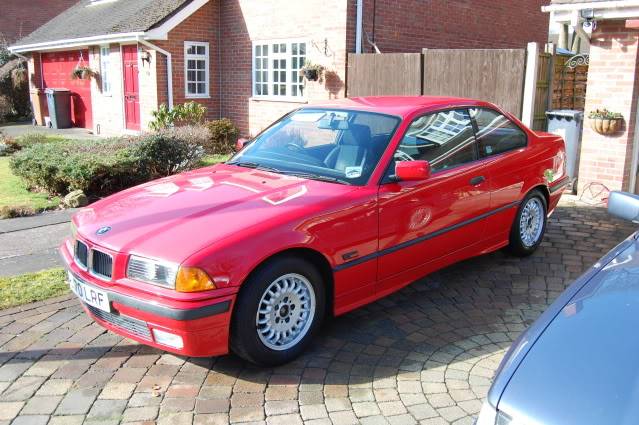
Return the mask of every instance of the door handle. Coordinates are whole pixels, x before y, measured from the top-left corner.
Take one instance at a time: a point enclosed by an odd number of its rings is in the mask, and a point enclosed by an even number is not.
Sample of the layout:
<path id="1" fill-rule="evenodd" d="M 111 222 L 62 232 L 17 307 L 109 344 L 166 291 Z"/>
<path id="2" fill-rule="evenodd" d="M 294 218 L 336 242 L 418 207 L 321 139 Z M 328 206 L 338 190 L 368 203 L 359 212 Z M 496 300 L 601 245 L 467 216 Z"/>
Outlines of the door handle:
<path id="1" fill-rule="evenodd" d="M 476 186 L 482 183 L 486 180 L 484 176 L 476 176 L 470 179 L 470 185 L 475 186 Z"/>

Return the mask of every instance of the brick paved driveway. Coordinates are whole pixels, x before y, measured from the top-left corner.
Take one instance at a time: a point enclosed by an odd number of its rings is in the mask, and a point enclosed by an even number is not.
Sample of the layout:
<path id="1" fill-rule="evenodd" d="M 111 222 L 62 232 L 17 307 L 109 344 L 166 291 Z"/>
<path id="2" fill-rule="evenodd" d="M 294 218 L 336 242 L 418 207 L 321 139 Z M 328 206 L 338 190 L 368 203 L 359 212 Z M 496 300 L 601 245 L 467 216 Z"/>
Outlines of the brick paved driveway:
<path id="1" fill-rule="evenodd" d="M 66 297 L 0 313 L 0 423 L 29 424 L 129 423 L 218 424 L 247 422 L 277 424 L 412 424 L 470 424 L 480 408 L 494 372 L 509 345 L 575 277 L 633 230 L 633 226 L 610 218 L 603 209 L 573 205 L 565 200 L 550 222 L 544 245 L 534 256 L 520 260 L 496 253 L 455 265 L 374 304 L 337 319 L 327 325 L 311 351 L 296 362 L 276 369 L 256 369 L 232 356 L 213 359 L 184 359 L 139 345 L 104 331 L 84 315 L 76 300 Z"/>

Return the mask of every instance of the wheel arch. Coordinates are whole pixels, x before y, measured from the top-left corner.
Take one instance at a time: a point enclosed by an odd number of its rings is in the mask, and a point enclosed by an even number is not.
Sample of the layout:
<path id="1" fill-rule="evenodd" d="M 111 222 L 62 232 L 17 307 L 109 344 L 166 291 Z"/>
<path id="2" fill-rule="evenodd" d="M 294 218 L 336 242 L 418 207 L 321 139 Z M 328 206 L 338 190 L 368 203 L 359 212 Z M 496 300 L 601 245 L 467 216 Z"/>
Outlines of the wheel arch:
<path id="1" fill-rule="evenodd" d="M 321 275 L 325 285 L 325 317 L 330 317 L 333 315 L 334 297 L 334 277 L 332 268 L 327 258 L 320 252 L 314 249 L 306 247 L 291 247 L 273 254 L 265 258 L 252 269 L 247 275 L 240 286 L 239 293 L 243 290 L 245 282 L 251 278 L 258 270 L 266 264 L 279 258 L 287 256 L 293 256 L 304 259 L 315 266 Z"/>
<path id="2" fill-rule="evenodd" d="M 550 192 L 547 186 L 543 184 L 539 184 L 537 185 L 532 187 L 526 192 L 522 198 L 522 200 L 530 193 L 535 190 L 541 192 L 545 199 L 547 209 L 550 204 Z"/>

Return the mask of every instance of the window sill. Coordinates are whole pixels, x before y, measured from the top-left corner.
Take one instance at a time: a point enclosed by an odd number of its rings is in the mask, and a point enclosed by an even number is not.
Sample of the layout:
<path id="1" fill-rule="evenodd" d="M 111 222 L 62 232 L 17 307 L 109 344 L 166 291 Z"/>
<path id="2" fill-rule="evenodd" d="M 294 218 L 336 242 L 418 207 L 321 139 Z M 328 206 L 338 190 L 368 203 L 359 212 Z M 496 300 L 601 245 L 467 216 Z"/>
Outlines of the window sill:
<path id="1" fill-rule="evenodd" d="M 302 98 L 283 97 L 271 96 L 253 96 L 249 98 L 250 101 L 265 102 L 279 102 L 288 103 L 307 104 L 308 102 L 306 99 Z"/>
<path id="2" fill-rule="evenodd" d="M 185 95 L 185 99 L 209 99 L 212 97 L 209 95 L 187 95 L 189 94 Z"/>

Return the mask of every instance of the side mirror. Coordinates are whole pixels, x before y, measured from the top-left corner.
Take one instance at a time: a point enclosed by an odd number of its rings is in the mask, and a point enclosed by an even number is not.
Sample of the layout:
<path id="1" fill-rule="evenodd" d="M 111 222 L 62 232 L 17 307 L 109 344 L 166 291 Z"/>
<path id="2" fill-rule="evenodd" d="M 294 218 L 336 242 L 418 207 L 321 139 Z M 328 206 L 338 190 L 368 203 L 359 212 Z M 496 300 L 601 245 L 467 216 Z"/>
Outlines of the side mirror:
<path id="1" fill-rule="evenodd" d="M 639 196 L 624 192 L 614 191 L 609 193 L 608 204 L 608 213 L 617 217 L 635 222 L 639 222 Z"/>
<path id="2" fill-rule="evenodd" d="M 414 161 L 397 161 L 395 167 L 395 175 L 398 180 L 403 181 L 416 181 L 428 179 L 431 174 L 430 165 L 428 161 L 422 160 L 418 160 Z"/>
<path id="3" fill-rule="evenodd" d="M 236 143 L 235 150 L 238 152 L 244 148 L 245 146 L 251 142 L 249 139 L 243 138 L 239 138 Z"/>

